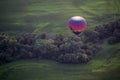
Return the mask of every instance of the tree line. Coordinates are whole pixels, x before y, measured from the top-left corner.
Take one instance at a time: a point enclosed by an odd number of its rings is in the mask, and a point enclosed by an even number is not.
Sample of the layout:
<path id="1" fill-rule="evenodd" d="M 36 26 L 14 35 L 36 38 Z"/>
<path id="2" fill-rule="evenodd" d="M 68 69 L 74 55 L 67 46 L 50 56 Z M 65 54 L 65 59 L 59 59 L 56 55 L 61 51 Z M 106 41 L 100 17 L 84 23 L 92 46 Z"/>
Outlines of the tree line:
<path id="1" fill-rule="evenodd" d="M 93 30 L 87 30 L 81 33 L 80 35 L 76 36 L 77 35 L 68 36 L 53 34 L 48 34 L 44 33 L 40 34 L 28 33 L 22 33 L 18 35 L 12 36 L 7 35 L 3 33 L 0 34 L 0 65 L 6 63 L 22 59 L 45 59 L 54 60 L 61 63 L 70 63 L 74 64 L 77 63 L 84 64 L 88 62 L 102 49 L 101 44 L 106 38 L 109 44 L 115 44 L 120 42 L 120 20 L 116 20 L 116 21 L 106 24 L 99 26 L 98 26 Z"/>

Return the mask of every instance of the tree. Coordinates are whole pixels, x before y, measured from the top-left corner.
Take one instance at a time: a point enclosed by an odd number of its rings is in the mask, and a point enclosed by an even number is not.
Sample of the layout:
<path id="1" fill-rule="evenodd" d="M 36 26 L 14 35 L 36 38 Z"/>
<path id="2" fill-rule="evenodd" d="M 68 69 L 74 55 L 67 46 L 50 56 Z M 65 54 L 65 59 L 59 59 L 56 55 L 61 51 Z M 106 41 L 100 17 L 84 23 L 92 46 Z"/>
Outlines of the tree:
<path id="1" fill-rule="evenodd" d="M 54 40 L 54 44 L 58 47 L 60 47 L 61 44 L 65 43 L 65 37 L 62 35 L 56 35 L 55 39 Z"/>
<path id="2" fill-rule="evenodd" d="M 0 54 L 0 65 L 6 63 L 13 61 L 12 60 L 11 56 L 9 54 L 1 53 Z"/>
<path id="3" fill-rule="evenodd" d="M 36 38 L 36 34 L 28 33 L 23 33 L 25 34 L 18 35 L 15 37 L 18 42 L 25 45 L 27 44 L 28 45 L 34 45 L 37 37 Z"/>
<path id="4" fill-rule="evenodd" d="M 54 40 L 50 39 L 48 40 L 38 40 L 35 45 L 36 48 L 39 49 L 39 52 L 43 58 L 45 58 L 52 59 L 57 57 L 58 50 L 59 50 L 57 46 L 54 45 Z"/>
<path id="5" fill-rule="evenodd" d="M 82 35 L 84 35 L 82 37 L 82 41 L 85 43 L 90 43 L 88 42 L 97 43 L 100 41 L 99 34 L 98 32 L 94 31 L 86 30 L 88 31 L 84 31 Z"/>
<path id="6" fill-rule="evenodd" d="M 81 51 L 80 43 L 74 42 L 75 41 L 71 42 L 66 42 L 66 43 L 61 45 L 60 48 L 60 52 L 65 54 L 66 53 L 76 53 Z"/>
<path id="7" fill-rule="evenodd" d="M 63 55 L 61 55 L 59 56 L 58 61 L 62 63 L 78 63 L 78 56 L 77 58 L 76 54 L 73 54 L 67 53 Z"/>

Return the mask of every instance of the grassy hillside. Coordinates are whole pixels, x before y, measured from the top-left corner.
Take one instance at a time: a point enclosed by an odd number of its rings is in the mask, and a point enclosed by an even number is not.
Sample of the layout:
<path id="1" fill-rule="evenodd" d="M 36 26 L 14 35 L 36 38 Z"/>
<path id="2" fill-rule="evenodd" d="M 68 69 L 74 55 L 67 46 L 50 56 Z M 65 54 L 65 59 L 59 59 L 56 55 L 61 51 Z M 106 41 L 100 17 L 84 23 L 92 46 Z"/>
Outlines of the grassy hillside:
<path id="1" fill-rule="evenodd" d="M 0 80 L 34 80 L 119 80 L 120 76 L 119 78 L 120 68 L 119 70 L 120 64 L 119 65 L 120 61 L 120 44 L 112 45 L 105 44 L 102 46 L 105 46 L 103 50 L 90 62 L 87 64 L 80 65 L 78 64 L 74 65 L 68 64 L 60 64 L 56 62 L 43 60 L 29 60 L 19 61 L 11 63 L 1 66 L 0 67 Z"/>
<path id="2" fill-rule="evenodd" d="M 3 0 L 1 1 L 0 2 L 0 11 L 1 9 L 0 18 L 0 32 L 12 33 L 21 32 L 31 32 L 40 33 L 45 32 L 52 33 L 69 34 L 71 33 L 69 29 L 67 27 L 67 20 L 72 16 L 77 15 L 82 16 L 87 19 L 88 25 L 88 29 L 90 29 L 97 25 L 105 23 L 113 20 L 120 17 L 119 16 L 120 7 L 119 5 L 120 1 L 118 0 L 109 0 L 111 1 L 105 0 L 63 0 L 26 0 L 28 1 L 22 0 Z M 64 30 L 66 31 L 63 31 Z"/>
<path id="3" fill-rule="evenodd" d="M 119 15 L 120 9 L 120 0 L 1 0 L 0 3 L 0 33 L 4 32 L 9 34 L 13 34 L 25 32 L 42 33 L 57 33 L 66 35 L 69 34 L 73 34 L 67 27 L 67 21 L 70 17 L 75 15 L 82 16 L 87 19 L 88 25 L 87 29 L 93 29 L 95 26 L 104 24 L 117 19 L 120 18 L 120 13 Z M 23 60 L 9 63 L 1 65 L 0 68 L 0 80 L 119 80 L 120 68 L 119 70 L 120 64 L 120 43 L 112 45 L 108 45 L 105 41 L 102 46 L 103 49 L 96 55 L 94 59 L 92 59 L 89 63 L 85 64 L 73 64 L 75 65 L 69 64 L 61 64 L 53 61 L 43 60 Z"/>

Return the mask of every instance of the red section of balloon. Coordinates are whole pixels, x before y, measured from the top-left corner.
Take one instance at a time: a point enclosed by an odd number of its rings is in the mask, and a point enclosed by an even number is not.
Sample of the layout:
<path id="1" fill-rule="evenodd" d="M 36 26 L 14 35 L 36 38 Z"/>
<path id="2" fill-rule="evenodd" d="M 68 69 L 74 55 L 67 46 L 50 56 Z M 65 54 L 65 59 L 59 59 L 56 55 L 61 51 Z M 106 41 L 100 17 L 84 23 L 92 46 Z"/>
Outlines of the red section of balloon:
<path id="1" fill-rule="evenodd" d="M 86 28 L 86 27 L 85 23 L 84 25 L 75 26 L 77 25 L 68 24 L 69 28 L 74 31 L 79 31 L 77 32 L 82 31 Z"/>

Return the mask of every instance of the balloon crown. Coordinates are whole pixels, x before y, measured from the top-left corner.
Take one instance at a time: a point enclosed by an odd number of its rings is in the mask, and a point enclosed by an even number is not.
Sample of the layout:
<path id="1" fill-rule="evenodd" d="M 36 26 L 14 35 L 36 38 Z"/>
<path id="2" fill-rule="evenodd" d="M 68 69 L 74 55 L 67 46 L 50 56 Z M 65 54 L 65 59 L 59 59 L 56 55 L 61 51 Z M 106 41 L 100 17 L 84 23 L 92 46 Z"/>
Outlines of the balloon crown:
<path id="1" fill-rule="evenodd" d="M 74 16 L 70 19 L 76 20 L 80 20 L 84 19 L 85 20 L 83 17 L 79 16 Z"/>

